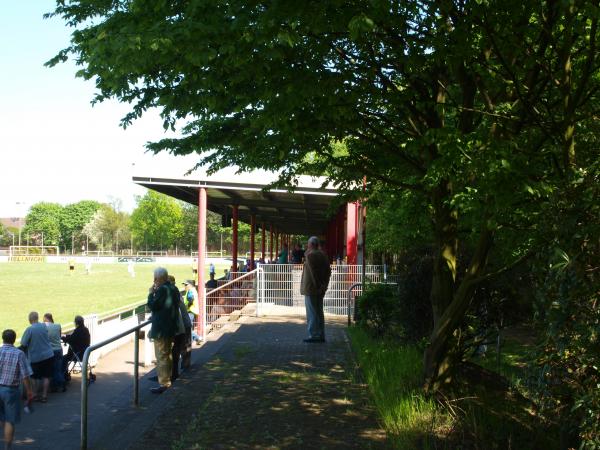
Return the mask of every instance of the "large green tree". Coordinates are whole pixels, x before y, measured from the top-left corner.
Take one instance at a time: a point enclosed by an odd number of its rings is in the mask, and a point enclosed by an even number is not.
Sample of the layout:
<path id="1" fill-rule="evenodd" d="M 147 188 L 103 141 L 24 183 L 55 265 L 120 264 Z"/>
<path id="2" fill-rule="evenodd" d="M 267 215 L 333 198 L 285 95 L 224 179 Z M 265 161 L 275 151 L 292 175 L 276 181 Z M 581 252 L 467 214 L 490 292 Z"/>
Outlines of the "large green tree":
<path id="1" fill-rule="evenodd" d="M 57 203 L 40 202 L 31 206 L 30 210 L 26 216 L 26 224 L 23 229 L 22 234 L 26 236 L 26 240 L 29 244 L 40 245 L 55 245 L 59 245 L 61 237 L 60 221 L 63 211 L 63 206 Z"/>
<path id="2" fill-rule="evenodd" d="M 136 247 L 154 251 L 172 248 L 179 242 L 183 235 L 183 211 L 180 203 L 172 198 L 154 191 L 149 190 L 145 195 L 137 198 L 137 205 L 131 216 L 130 230 L 133 235 L 134 243 Z"/>
<path id="3" fill-rule="evenodd" d="M 478 284 L 527 256 L 534 243 L 528 234 L 541 220 L 539 207 L 550 195 L 589 174 L 588 167 L 595 156 L 596 135 L 588 132 L 584 146 L 577 139 L 597 118 L 599 88 L 598 61 L 598 2 L 585 0 L 525 2 L 521 0 L 442 1 L 392 0 L 307 2 L 190 0 L 154 2 L 151 8 L 143 1 L 59 0 L 55 12 L 75 28 L 70 45 L 48 64 L 53 65 L 72 55 L 82 67 L 78 76 L 95 80 L 98 90 L 94 102 L 114 98 L 133 106 L 122 122 L 125 127 L 151 107 L 160 109 L 166 129 L 186 120 L 182 138 L 162 140 L 149 145 L 150 150 L 199 155 L 199 162 L 215 169 L 234 164 L 243 169 L 261 168 L 281 171 L 281 183 L 291 184 L 298 173 L 324 173 L 342 189 L 352 192 L 367 176 L 367 195 L 375 189 L 398 195 L 407 190 L 420 195 L 435 251 L 431 299 L 434 315 L 434 330 L 425 357 L 426 377 L 431 388 L 451 379 L 455 365 L 454 338 Z M 504 261 L 494 257 L 494 242 L 509 242 L 513 250 Z M 469 260 L 459 261 L 458 248 L 462 239 L 472 244 Z"/>
<path id="4" fill-rule="evenodd" d="M 90 222 L 101 205 L 99 202 L 91 200 L 83 200 L 78 202 L 66 205 L 61 211 L 60 220 L 60 225 L 61 243 L 67 250 L 71 250 L 73 246 L 77 249 L 85 240 L 86 238 L 83 232 L 84 227 Z"/>

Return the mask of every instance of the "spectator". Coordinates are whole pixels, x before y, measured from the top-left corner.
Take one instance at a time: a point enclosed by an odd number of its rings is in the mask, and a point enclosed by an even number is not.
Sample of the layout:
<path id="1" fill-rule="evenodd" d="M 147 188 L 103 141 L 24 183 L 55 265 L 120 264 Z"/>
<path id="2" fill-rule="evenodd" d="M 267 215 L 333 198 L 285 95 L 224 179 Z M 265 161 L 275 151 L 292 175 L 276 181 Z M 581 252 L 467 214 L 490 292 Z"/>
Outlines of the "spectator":
<path id="1" fill-rule="evenodd" d="M 215 274 L 215 265 L 211 262 L 209 265 L 209 274 L 214 276 Z"/>
<path id="2" fill-rule="evenodd" d="M 210 279 L 205 283 L 205 287 L 210 290 L 212 290 L 218 287 L 218 283 L 216 279 L 215 281 L 215 275 L 214 273 L 210 273 Z"/>
<path id="3" fill-rule="evenodd" d="M 47 402 L 47 395 L 50 381 L 53 371 L 53 367 L 54 353 L 51 346 L 46 326 L 39 322 L 39 316 L 37 312 L 31 311 L 28 318 L 31 325 L 25 331 L 21 340 L 21 347 L 26 348 L 29 361 L 33 372 L 32 377 L 33 380 L 41 380 L 41 396 L 36 399 L 44 403 Z M 34 381 L 33 391 L 37 394 L 40 387 Z"/>
<path id="4" fill-rule="evenodd" d="M 63 363 L 63 351 L 61 343 L 61 325 L 54 323 L 53 317 L 51 313 L 44 313 L 44 322 L 47 328 L 51 347 L 54 353 L 53 366 L 53 374 L 51 388 L 53 391 L 60 390 L 65 393 L 66 387 L 63 370 L 62 371 Z"/>
<path id="5" fill-rule="evenodd" d="M 151 326 L 149 337 L 154 340 L 159 386 L 151 389 L 151 392 L 159 394 L 170 388 L 171 384 L 172 366 L 173 362 L 172 357 L 172 349 L 174 338 L 177 334 L 179 309 L 176 303 L 179 294 L 176 288 L 172 286 L 168 279 L 168 273 L 166 269 L 160 267 L 154 270 L 154 283 L 149 289 L 147 305 L 152 313 Z"/>
<path id="6" fill-rule="evenodd" d="M 293 251 L 292 249 L 292 263 L 295 264 L 301 264 L 304 256 L 304 251 L 300 245 L 299 243 L 295 243 Z"/>
<path id="7" fill-rule="evenodd" d="M 319 249 L 319 242 L 318 238 L 313 236 L 308 240 L 304 266 L 302 274 L 300 291 L 305 297 L 308 333 L 309 337 L 304 342 L 312 343 L 321 342 L 325 342 L 323 301 L 328 285 L 331 273 L 331 270 L 327 255 Z"/>
<path id="8" fill-rule="evenodd" d="M 178 322 L 177 333 L 175 336 L 172 349 L 172 367 L 171 382 L 175 381 L 179 376 L 179 363 L 181 355 L 183 354 L 183 361 L 184 367 L 189 367 L 189 362 L 185 361 L 191 349 L 191 322 L 187 313 L 187 311 L 181 299 L 181 293 L 176 289 L 177 292 L 175 304 L 176 303 L 179 314 L 177 318 Z M 176 285 L 175 277 L 169 274 L 168 279 L 172 286 L 175 287 Z"/>
<path id="9" fill-rule="evenodd" d="M 277 263 L 280 264 L 287 264 L 288 262 L 288 246 L 285 242 L 282 247 L 282 249 L 278 255 L 277 259 Z"/>
<path id="10" fill-rule="evenodd" d="M 185 300 L 186 306 L 190 320 L 192 323 L 192 340 L 198 344 L 200 344 L 201 340 L 195 329 L 197 326 L 197 322 L 199 319 L 200 311 L 199 307 L 198 294 L 193 280 L 187 280 L 183 283 L 185 287 Z"/>
<path id="11" fill-rule="evenodd" d="M 64 355 L 62 367 L 65 380 L 69 380 L 68 369 L 68 364 L 72 361 L 82 360 L 86 349 L 90 346 L 91 340 L 90 334 L 88 328 L 84 325 L 84 320 L 82 316 L 77 315 L 74 319 L 75 327 L 74 331 L 70 334 L 62 337 L 63 342 L 69 345 L 69 349 L 66 355 Z"/>
<path id="12" fill-rule="evenodd" d="M 29 377 L 32 375 L 32 371 L 23 352 L 15 347 L 16 333 L 12 329 L 3 330 L 2 337 L 3 344 L 0 348 L 0 422 L 4 428 L 4 433 L 5 449 L 11 449 L 14 436 L 14 429 L 16 424 L 20 422 L 21 402 L 21 397 L 19 389 L 20 382 L 23 383 L 26 393 L 28 401 L 32 401 L 33 395 Z"/>

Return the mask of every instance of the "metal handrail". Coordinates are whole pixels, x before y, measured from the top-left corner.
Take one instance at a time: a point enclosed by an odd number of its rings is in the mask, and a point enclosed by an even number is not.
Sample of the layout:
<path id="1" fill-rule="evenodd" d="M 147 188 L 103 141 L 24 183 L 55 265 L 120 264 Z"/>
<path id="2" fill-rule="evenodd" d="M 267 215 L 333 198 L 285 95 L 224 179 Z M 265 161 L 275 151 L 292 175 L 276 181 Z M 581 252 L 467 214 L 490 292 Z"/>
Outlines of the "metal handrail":
<path id="1" fill-rule="evenodd" d="M 96 344 L 90 346 L 85 350 L 82 361 L 81 400 L 81 424 L 80 447 L 83 450 L 87 450 L 88 426 L 87 414 L 88 410 L 88 375 L 89 359 L 91 352 L 111 343 L 132 333 L 135 333 L 134 340 L 134 395 L 134 405 L 139 407 L 139 347 L 140 329 L 150 324 L 150 319 L 136 326 L 117 335 Z"/>
<path id="2" fill-rule="evenodd" d="M 362 287 L 363 282 L 359 282 L 354 284 L 350 286 L 348 290 L 347 301 L 347 321 L 349 327 L 351 324 L 351 294 L 352 290 L 359 286 Z"/>

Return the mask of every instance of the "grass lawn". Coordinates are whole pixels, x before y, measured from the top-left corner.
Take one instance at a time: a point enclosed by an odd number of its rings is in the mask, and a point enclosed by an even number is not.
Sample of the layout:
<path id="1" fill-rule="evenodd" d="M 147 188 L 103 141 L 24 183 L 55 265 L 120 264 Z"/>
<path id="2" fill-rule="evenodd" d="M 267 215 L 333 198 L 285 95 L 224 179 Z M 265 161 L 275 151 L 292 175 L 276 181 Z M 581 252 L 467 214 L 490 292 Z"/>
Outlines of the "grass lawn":
<path id="1" fill-rule="evenodd" d="M 70 274 L 66 264 L 20 262 L 0 263 L 0 330 L 11 328 L 16 331 L 18 340 L 28 324 L 27 316 L 30 311 L 38 311 L 41 317 L 45 312 L 52 312 L 56 322 L 64 326 L 72 324 L 73 318 L 76 314 L 84 315 L 92 313 L 101 313 L 130 304 L 146 300 L 148 289 L 153 281 L 153 272 L 157 264 L 135 264 L 136 277 L 132 278 L 128 273 L 126 263 L 118 264 L 93 264 L 91 275 L 87 275 L 83 264 L 76 264 L 74 274 Z M 170 274 L 175 276 L 179 289 L 183 280 L 194 278 L 190 264 L 165 266 Z M 227 265 L 215 265 L 217 277 L 221 275 Z M 208 265 L 205 273 L 208 280 Z"/>

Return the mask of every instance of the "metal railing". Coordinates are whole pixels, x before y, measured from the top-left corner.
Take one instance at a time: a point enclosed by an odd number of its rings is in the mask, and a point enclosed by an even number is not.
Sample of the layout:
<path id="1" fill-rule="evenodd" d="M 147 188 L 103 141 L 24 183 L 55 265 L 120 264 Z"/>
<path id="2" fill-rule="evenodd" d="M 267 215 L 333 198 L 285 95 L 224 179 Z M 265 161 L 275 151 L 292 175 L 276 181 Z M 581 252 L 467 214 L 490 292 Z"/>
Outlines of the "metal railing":
<path id="1" fill-rule="evenodd" d="M 229 319 L 231 315 L 236 312 L 241 315 L 245 312 L 244 307 L 248 304 L 256 301 L 256 283 L 258 268 L 246 273 L 236 272 L 229 272 L 229 280 L 217 280 L 217 288 L 210 290 L 206 289 L 205 304 L 204 302 L 205 310 L 203 315 L 205 319 L 205 330 L 216 330 L 222 327 Z"/>
<path id="2" fill-rule="evenodd" d="M 355 283 L 349 287 L 347 297 L 347 323 L 349 327 L 351 324 L 351 300 L 352 292 L 355 288 L 360 287 L 362 288 L 362 283 Z M 355 305 L 354 308 L 356 307 Z"/>
<path id="3" fill-rule="evenodd" d="M 258 276 L 258 290 L 257 311 L 258 315 L 267 314 L 303 314 L 305 310 L 304 296 L 300 292 L 300 288 L 303 265 L 285 264 L 260 264 Z M 324 298 L 324 313 L 342 316 L 347 315 L 347 296 L 348 288 L 354 284 L 363 282 L 362 265 L 332 265 L 331 270 L 331 275 L 327 291 Z M 384 279 L 384 266 L 376 265 L 366 265 L 364 281 L 370 283 L 381 283 Z"/>
<path id="4" fill-rule="evenodd" d="M 85 350 L 82 361 L 81 398 L 81 422 L 80 449 L 87 450 L 88 432 L 88 419 L 87 415 L 88 409 L 88 401 L 89 373 L 88 373 L 90 354 L 94 351 L 128 335 L 134 332 L 134 347 L 133 388 L 133 402 L 135 406 L 139 406 L 139 348 L 140 330 L 151 323 L 150 319 L 130 329 L 103 341 L 90 346 Z"/>

